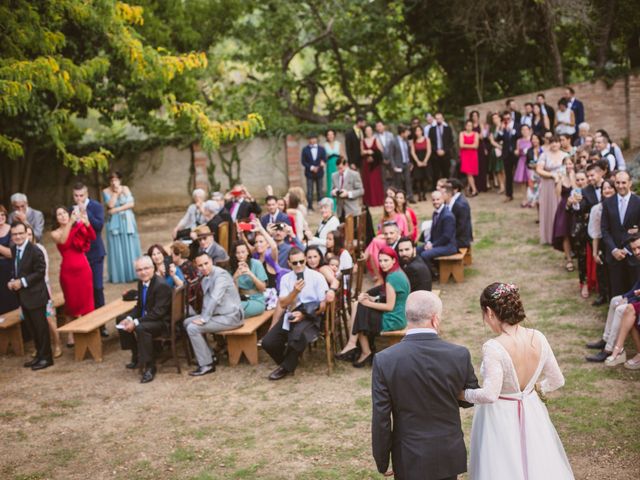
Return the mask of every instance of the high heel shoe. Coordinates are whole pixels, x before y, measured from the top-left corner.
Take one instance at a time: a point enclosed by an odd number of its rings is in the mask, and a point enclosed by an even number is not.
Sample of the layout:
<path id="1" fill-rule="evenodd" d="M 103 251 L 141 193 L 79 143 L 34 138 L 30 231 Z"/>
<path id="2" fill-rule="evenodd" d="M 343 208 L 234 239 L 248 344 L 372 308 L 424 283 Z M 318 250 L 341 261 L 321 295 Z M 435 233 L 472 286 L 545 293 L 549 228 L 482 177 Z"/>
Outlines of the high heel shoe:
<path id="1" fill-rule="evenodd" d="M 352 362 L 356 359 L 356 355 L 357 355 L 359 351 L 359 347 L 355 347 L 343 353 L 338 353 L 333 356 L 338 360 Z"/>
<path id="2" fill-rule="evenodd" d="M 373 360 L 374 353 L 372 351 L 370 354 L 361 361 L 359 362 L 354 360 L 353 364 L 352 364 L 354 368 L 362 368 L 366 366 L 367 364 L 371 365 Z"/>

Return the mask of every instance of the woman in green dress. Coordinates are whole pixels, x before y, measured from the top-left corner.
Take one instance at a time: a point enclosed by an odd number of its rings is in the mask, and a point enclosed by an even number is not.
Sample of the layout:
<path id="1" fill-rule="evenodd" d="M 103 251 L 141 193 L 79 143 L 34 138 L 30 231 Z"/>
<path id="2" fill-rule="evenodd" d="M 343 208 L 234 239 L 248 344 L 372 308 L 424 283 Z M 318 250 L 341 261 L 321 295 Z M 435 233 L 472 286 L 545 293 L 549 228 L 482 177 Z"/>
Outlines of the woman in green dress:
<path id="1" fill-rule="evenodd" d="M 243 309 L 245 319 L 262 314 L 265 310 L 265 301 L 264 292 L 267 286 L 267 275 L 262 264 L 257 259 L 251 258 L 248 247 L 243 243 L 236 243 L 232 249 L 231 264 L 231 268 L 233 272 L 233 277 L 241 297 L 241 305 Z"/>
<path id="2" fill-rule="evenodd" d="M 410 284 L 405 274 L 400 267 L 398 257 L 394 249 L 385 245 L 378 253 L 379 264 L 383 279 L 383 284 L 375 287 L 367 292 L 361 294 L 353 310 L 352 321 L 352 331 L 349 340 L 342 351 L 335 356 L 340 360 L 352 361 L 354 367 L 359 368 L 372 363 L 373 355 L 370 340 L 384 331 L 400 330 L 406 327 L 405 306 L 407 298 L 410 292 Z"/>
<path id="3" fill-rule="evenodd" d="M 503 194 L 505 190 L 505 180 L 504 163 L 502 157 L 502 144 L 497 141 L 496 138 L 497 131 L 500 126 L 500 117 L 499 113 L 495 112 L 491 114 L 490 130 L 488 138 L 492 148 L 490 149 L 489 160 L 489 167 L 488 172 L 493 178 L 494 186 L 499 186 L 499 193 Z"/>
<path id="4" fill-rule="evenodd" d="M 337 171 L 337 160 L 342 154 L 342 147 L 340 142 L 336 138 L 336 133 L 334 129 L 330 129 L 325 132 L 326 142 L 324 146 L 327 156 L 327 160 L 325 170 L 327 193 L 328 195 L 332 190 L 332 174 Z M 336 208 L 336 200 L 334 197 L 334 212 Z"/>

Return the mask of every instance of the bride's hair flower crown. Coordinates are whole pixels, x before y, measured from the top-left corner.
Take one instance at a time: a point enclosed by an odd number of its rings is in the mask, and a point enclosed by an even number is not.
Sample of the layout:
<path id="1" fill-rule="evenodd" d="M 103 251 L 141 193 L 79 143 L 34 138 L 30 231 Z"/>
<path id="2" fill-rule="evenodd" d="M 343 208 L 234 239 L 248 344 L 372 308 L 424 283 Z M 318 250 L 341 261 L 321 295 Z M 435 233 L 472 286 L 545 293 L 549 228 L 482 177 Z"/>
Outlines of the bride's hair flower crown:
<path id="1" fill-rule="evenodd" d="M 500 283 L 492 293 L 491 297 L 495 300 L 505 295 L 510 294 L 518 293 L 519 289 L 515 284 Z"/>

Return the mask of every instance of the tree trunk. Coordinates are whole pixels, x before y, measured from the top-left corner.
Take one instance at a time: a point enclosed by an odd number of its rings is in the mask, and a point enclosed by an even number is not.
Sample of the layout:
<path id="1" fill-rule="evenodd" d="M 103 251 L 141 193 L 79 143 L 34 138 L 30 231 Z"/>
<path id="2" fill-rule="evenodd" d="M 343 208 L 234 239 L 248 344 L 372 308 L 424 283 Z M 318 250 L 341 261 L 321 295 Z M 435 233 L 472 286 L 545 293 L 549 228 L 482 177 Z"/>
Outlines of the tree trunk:
<path id="1" fill-rule="evenodd" d="M 554 74 L 554 80 L 557 85 L 563 85 L 564 81 L 563 66 L 561 54 L 558 45 L 555 31 L 556 21 L 555 14 L 550 0 L 546 0 L 540 4 L 542 11 L 546 33 L 547 41 L 552 61 L 552 66 Z"/>
<path id="2" fill-rule="evenodd" d="M 598 17 L 599 21 L 598 21 L 595 34 L 597 40 L 596 59 L 596 72 L 602 72 L 609 58 L 609 48 L 612 29 L 615 16 L 616 4 L 616 0 L 608 0 L 601 8 Z"/>

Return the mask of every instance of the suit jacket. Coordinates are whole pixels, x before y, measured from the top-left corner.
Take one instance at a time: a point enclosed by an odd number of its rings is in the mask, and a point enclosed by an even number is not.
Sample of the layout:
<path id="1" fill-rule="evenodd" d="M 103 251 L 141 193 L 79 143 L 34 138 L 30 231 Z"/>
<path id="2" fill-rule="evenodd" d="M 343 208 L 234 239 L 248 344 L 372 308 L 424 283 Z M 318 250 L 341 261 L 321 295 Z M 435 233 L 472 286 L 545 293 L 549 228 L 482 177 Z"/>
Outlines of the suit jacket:
<path id="1" fill-rule="evenodd" d="M 90 263 L 100 262 L 107 255 L 101 234 L 104 223 L 104 209 L 102 204 L 90 198 L 86 208 L 88 219 L 96 234 L 96 239 L 91 242 L 89 251 L 85 254 L 89 262 Z"/>
<path id="2" fill-rule="evenodd" d="M 593 185 L 589 185 L 582 190 L 582 198 L 580 206 L 580 209 L 588 213 L 590 212 L 592 207 L 599 203 L 598 198 L 596 193 L 596 189 Z"/>
<path id="3" fill-rule="evenodd" d="M 619 195 L 617 194 L 603 201 L 603 205 L 601 222 L 602 232 L 602 237 L 605 247 L 606 260 L 609 262 L 615 262 L 611 254 L 612 250 L 623 248 L 631 236 L 627 231 L 635 226 L 640 226 L 640 197 L 632 193 L 628 202 L 623 224 L 620 223 L 618 203 L 619 201 Z"/>
<path id="4" fill-rule="evenodd" d="M 583 103 L 577 99 L 574 99 L 574 100 L 571 106 L 571 110 L 575 113 L 574 114 L 576 125 L 576 131 L 578 126 L 578 125 L 583 122 L 584 122 L 585 116 Z"/>
<path id="5" fill-rule="evenodd" d="M 471 215 L 470 206 L 466 198 L 461 194 L 456 200 L 451 209 L 456 221 L 456 241 L 458 248 L 469 248 L 473 239 Z"/>
<path id="6" fill-rule="evenodd" d="M 287 214 L 282 212 L 278 211 L 278 213 L 276 216 L 276 221 L 273 223 L 286 223 L 287 225 L 291 225 L 290 219 L 289 218 Z M 260 221 L 263 227 L 266 229 L 267 225 L 270 223 L 270 219 L 271 215 L 267 213 L 260 218 Z"/>
<path id="7" fill-rule="evenodd" d="M 554 108 L 550 105 L 545 103 L 543 105 L 547 113 L 547 115 L 549 119 L 549 124 L 552 128 L 553 127 L 555 120 L 555 112 Z"/>
<path id="8" fill-rule="evenodd" d="M 409 279 L 411 292 L 422 290 L 432 291 L 432 278 L 430 269 L 422 259 L 421 257 L 416 256 L 407 264 L 401 267 Z M 397 244 L 396 249 L 397 251 Z"/>
<path id="9" fill-rule="evenodd" d="M 210 247 L 207 249 L 201 249 L 198 251 L 203 252 L 208 254 L 214 264 L 227 261 L 229 260 L 229 256 L 222 246 L 220 245 L 214 240 Z"/>
<path id="10" fill-rule="evenodd" d="M 390 132 L 386 131 L 382 133 L 384 134 L 375 133 L 375 136 L 383 147 L 383 159 L 388 163 L 391 159 L 389 155 L 389 149 L 391 144 L 395 142 L 395 136 Z"/>
<path id="11" fill-rule="evenodd" d="M 201 315 L 205 322 L 216 316 L 222 316 L 216 320 L 222 322 L 228 321 L 230 327 L 243 324 L 242 315 L 241 299 L 232 277 L 227 271 L 219 267 L 214 266 L 210 274 L 202 279 L 203 303 Z"/>
<path id="12" fill-rule="evenodd" d="M 457 395 L 466 388 L 478 388 L 478 382 L 474 372 L 469 351 L 464 347 L 445 342 L 433 333 L 407 334 L 401 342 L 378 353 L 374 358 L 372 376 L 372 443 L 373 453 L 379 472 L 388 471 L 390 454 L 397 479 L 408 480 L 441 479 L 457 475 L 466 471 L 467 458 L 459 412 L 459 406 L 468 407 L 472 404 L 457 400 Z"/>
<path id="13" fill-rule="evenodd" d="M 361 166 L 361 146 L 360 139 L 356 133 L 353 127 L 345 131 L 345 151 L 348 161 L 350 165 L 355 165 L 359 170 Z"/>
<path id="14" fill-rule="evenodd" d="M 442 133 L 442 146 L 445 153 L 445 158 L 452 158 L 454 154 L 454 148 L 455 150 L 453 135 L 451 127 L 447 125 L 443 124 Z M 432 151 L 431 158 L 433 158 L 436 156 L 437 144 L 437 136 L 438 124 L 429 129 L 429 137 L 431 144 Z"/>
<path id="15" fill-rule="evenodd" d="M 32 207 L 27 207 L 26 216 L 27 223 L 33 228 L 35 238 L 39 242 L 42 237 L 44 229 L 44 217 L 42 212 L 31 208 Z M 8 219 L 8 223 L 10 224 L 14 221 L 15 217 L 15 212 L 10 212 Z"/>
<path id="16" fill-rule="evenodd" d="M 305 178 L 323 178 L 324 170 L 322 166 L 322 162 L 326 163 L 327 159 L 326 155 L 326 151 L 323 146 L 318 145 L 316 158 L 314 161 L 309 144 L 302 149 L 301 156 L 301 162 L 305 170 Z M 310 167 L 319 167 L 319 170 L 312 172 Z"/>
<path id="17" fill-rule="evenodd" d="M 450 210 L 445 206 L 440 213 L 436 222 L 432 225 L 430 239 L 433 247 L 453 246 L 452 247 L 457 249 L 456 236 L 456 219 Z"/>
<path id="18" fill-rule="evenodd" d="M 505 158 L 509 155 L 514 155 L 517 143 L 517 129 L 515 123 L 513 128 L 507 131 L 506 129 L 504 130 L 500 129 L 495 133 L 495 138 L 498 143 L 502 142 L 502 157 Z"/>
<path id="19" fill-rule="evenodd" d="M 257 216 L 261 214 L 261 208 L 255 201 L 251 201 L 243 200 L 239 205 L 237 214 L 235 220 L 241 220 L 248 219 L 252 213 Z M 225 207 L 229 212 L 231 216 L 231 214 L 234 201 L 230 201 L 225 204 Z"/>
<path id="20" fill-rule="evenodd" d="M 141 281 L 138 281 L 138 296 L 136 305 L 129 315 L 133 318 L 137 318 L 141 323 L 148 322 L 164 322 L 168 327 L 171 321 L 172 289 L 164 279 L 154 274 L 151 279 L 147 291 L 145 308 L 143 313 L 142 297 L 143 285 Z"/>
<path id="21" fill-rule="evenodd" d="M 48 290 L 45 283 L 46 263 L 43 252 L 36 245 L 31 242 L 27 242 L 22 255 L 17 272 L 15 268 L 16 251 L 17 249 L 16 244 L 11 246 L 12 257 L 11 261 L 12 267 L 12 278 L 17 279 L 24 279 L 27 285 L 18 290 L 17 294 L 21 306 L 26 309 L 30 310 L 46 306 L 49 296 Z"/>
<path id="22" fill-rule="evenodd" d="M 410 148 L 408 142 L 399 136 L 395 136 L 392 142 L 388 143 L 388 148 L 384 150 L 387 151 L 388 157 L 390 159 L 392 168 L 408 168 L 411 163 Z M 407 154 L 408 162 L 404 164 L 400 142 L 405 142 L 407 149 Z"/>
<path id="23" fill-rule="evenodd" d="M 232 221 L 230 213 L 224 206 L 207 224 L 214 236 L 214 240 L 218 241 L 218 229 L 221 223 L 229 222 L 229 228 L 231 228 Z"/>
<path id="24" fill-rule="evenodd" d="M 178 223 L 177 230 L 188 229 L 193 229 L 203 223 L 205 222 L 204 217 L 198 209 L 197 205 L 194 203 L 188 206 L 187 210 L 184 215 Z"/>
<path id="25" fill-rule="evenodd" d="M 348 192 L 348 198 L 344 198 L 336 197 L 337 203 L 337 209 L 336 213 L 338 217 L 351 214 L 355 216 L 360 214 L 362 209 L 361 198 L 364 194 L 364 190 L 360 173 L 351 169 L 345 169 L 344 178 L 342 189 Z M 337 171 L 332 174 L 332 184 L 334 189 L 339 189 L 340 183 L 340 173 Z"/>

